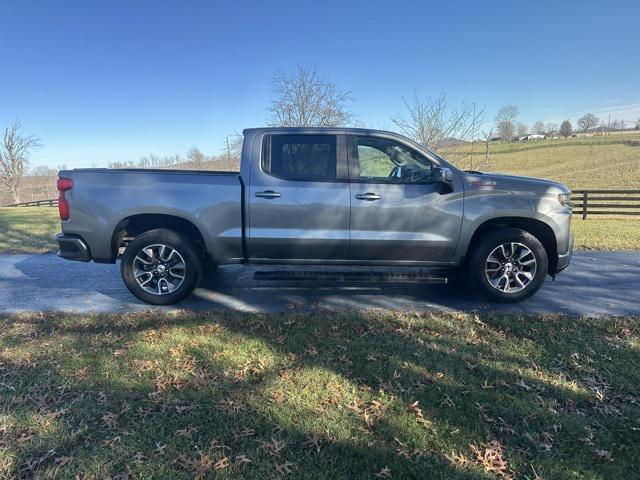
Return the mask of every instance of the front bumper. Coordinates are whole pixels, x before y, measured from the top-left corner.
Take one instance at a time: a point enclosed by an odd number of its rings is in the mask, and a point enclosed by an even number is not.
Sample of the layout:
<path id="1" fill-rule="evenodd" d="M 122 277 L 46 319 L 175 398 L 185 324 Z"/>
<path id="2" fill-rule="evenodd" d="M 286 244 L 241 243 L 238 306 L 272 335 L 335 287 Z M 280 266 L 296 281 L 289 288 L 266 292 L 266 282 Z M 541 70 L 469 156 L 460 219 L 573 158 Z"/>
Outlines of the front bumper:
<path id="1" fill-rule="evenodd" d="M 574 237 L 573 233 L 570 233 L 569 249 L 566 253 L 558 255 L 558 260 L 556 270 L 556 274 L 562 271 L 568 267 L 570 263 L 572 257 L 574 244 Z"/>
<path id="2" fill-rule="evenodd" d="M 82 238 L 76 235 L 66 234 L 62 233 L 57 235 L 56 240 L 59 246 L 59 249 L 57 253 L 58 256 L 65 259 L 87 262 L 91 260 L 91 256 L 89 248 Z"/>

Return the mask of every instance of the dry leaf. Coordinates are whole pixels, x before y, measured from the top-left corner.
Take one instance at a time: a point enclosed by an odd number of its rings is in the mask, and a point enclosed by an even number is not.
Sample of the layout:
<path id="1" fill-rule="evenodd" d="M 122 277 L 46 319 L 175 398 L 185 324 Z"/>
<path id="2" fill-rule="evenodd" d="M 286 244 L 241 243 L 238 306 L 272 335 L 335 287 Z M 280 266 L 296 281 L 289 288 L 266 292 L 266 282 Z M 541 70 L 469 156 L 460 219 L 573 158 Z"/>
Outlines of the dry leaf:
<path id="1" fill-rule="evenodd" d="M 295 465 L 287 460 L 284 464 L 280 464 L 276 466 L 276 470 L 281 474 L 291 474 L 292 472 L 291 468 Z"/>
<path id="2" fill-rule="evenodd" d="M 225 456 L 220 459 L 213 465 L 216 470 L 220 470 L 228 467 L 229 465 L 229 458 Z"/>
<path id="3" fill-rule="evenodd" d="M 503 455 L 504 454 L 504 450 L 502 446 L 496 439 L 486 444 L 482 444 L 479 446 L 472 444 L 469 445 L 475 457 L 477 463 L 483 467 L 486 472 L 496 474 L 505 480 L 510 480 L 513 478 L 508 465 Z"/>
<path id="4" fill-rule="evenodd" d="M 381 478 L 392 478 L 391 471 L 386 465 L 380 472 L 376 473 L 375 474 L 376 477 Z"/>
<path id="5" fill-rule="evenodd" d="M 285 441 L 281 441 L 273 438 L 272 437 L 271 442 L 265 442 L 261 441 L 261 446 L 269 455 L 278 457 L 286 445 Z"/>
<path id="6" fill-rule="evenodd" d="M 237 455 L 235 458 L 235 462 L 240 465 L 245 464 L 252 463 L 252 462 L 247 456 L 243 454 L 241 455 Z"/>
<path id="7" fill-rule="evenodd" d="M 111 413 L 107 413 L 102 416 L 103 423 L 104 422 L 108 428 L 114 428 L 118 425 L 117 424 L 118 415 Z"/>

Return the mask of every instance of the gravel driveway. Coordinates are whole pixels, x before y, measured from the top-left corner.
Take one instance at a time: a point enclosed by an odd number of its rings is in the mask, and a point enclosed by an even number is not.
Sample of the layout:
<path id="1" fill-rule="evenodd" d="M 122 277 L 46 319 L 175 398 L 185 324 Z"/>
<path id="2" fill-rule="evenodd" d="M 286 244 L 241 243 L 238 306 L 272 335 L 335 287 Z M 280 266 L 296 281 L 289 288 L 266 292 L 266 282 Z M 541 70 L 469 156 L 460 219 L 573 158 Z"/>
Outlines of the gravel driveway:
<path id="1" fill-rule="evenodd" d="M 459 282 L 441 285 L 408 284 L 404 283 L 371 285 L 345 284 L 320 286 L 262 281 L 254 281 L 253 274 L 258 269 L 253 267 L 227 266 L 210 275 L 189 299 L 180 304 L 178 308 L 199 309 L 232 309 L 246 311 L 280 311 L 293 308 L 343 308 L 366 309 L 370 308 L 461 311 L 492 311 L 538 313 L 542 312 L 593 315 L 640 315 L 640 252 L 576 252 L 570 267 L 553 281 L 549 278 L 541 290 L 530 299 L 515 305 L 491 304 Z M 149 308 L 129 294 L 121 280 L 118 265 L 72 262 L 62 260 L 51 254 L 35 255 L 0 255 L 0 312 L 46 311 L 58 310 L 72 312 L 109 311 L 114 312 L 143 310 Z M 278 267 L 261 267 L 260 270 L 274 270 Z"/>

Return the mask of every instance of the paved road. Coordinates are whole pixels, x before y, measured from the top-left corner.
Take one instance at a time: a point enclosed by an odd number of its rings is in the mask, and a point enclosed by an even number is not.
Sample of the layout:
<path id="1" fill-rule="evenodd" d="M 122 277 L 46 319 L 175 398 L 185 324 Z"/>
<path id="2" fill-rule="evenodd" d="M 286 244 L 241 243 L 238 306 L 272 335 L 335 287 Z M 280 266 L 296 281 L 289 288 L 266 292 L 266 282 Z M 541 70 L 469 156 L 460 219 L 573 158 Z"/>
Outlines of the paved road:
<path id="1" fill-rule="evenodd" d="M 246 311 L 281 311 L 292 308 L 369 308 L 462 311 L 491 311 L 536 313 L 543 312 L 594 315 L 640 315 L 640 252 L 576 252 L 570 267 L 553 281 L 549 278 L 543 287 L 533 298 L 514 305 L 491 304 L 463 285 L 456 283 L 447 285 L 391 284 L 365 286 L 354 284 L 318 287 L 278 283 L 253 280 L 254 267 L 227 266 L 210 275 L 188 300 L 179 305 L 180 308 L 201 309 L 232 309 Z M 64 261 L 53 255 L 0 255 L 0 312 L 45 311 L 56 310 L 74 312 L 103 311 L 134 311 L 150 308 L 130 295 L 122 283 L 118 265 L 110 265 Z M 278 267 L 267 267 L 272 271 Z"/>

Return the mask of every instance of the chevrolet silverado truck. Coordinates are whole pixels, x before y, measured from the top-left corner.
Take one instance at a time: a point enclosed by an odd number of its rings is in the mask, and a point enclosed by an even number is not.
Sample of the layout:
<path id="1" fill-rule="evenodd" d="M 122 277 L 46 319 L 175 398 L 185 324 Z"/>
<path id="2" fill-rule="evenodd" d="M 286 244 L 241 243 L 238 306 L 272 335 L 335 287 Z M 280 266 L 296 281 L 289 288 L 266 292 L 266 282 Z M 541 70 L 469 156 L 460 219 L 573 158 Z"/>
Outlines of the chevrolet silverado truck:
<path id="1" fill-rule="evenodd" d="M 60 171 L 57 184 L 62 232 L 57 238 L 60 258 L 113 264 L 119 258 L 122 278 L 132 294 L 148 304 L 175 304 L 191 294 L 207 270 L 228 264 L 269 264 L 358 266 L 400 266 L 435 268 L 460 274 L 492 301 L 513 302 L 529 297 L 540 288 L 548 274 L 553 277 L 569 265 L 573 246 L 570 192 L 566 186 L 552 181 L 460 170 L 423 146 L 392 132 L 344 128 L 258 128 L 245 130 L 240 172 L 93 168 Z"/>

